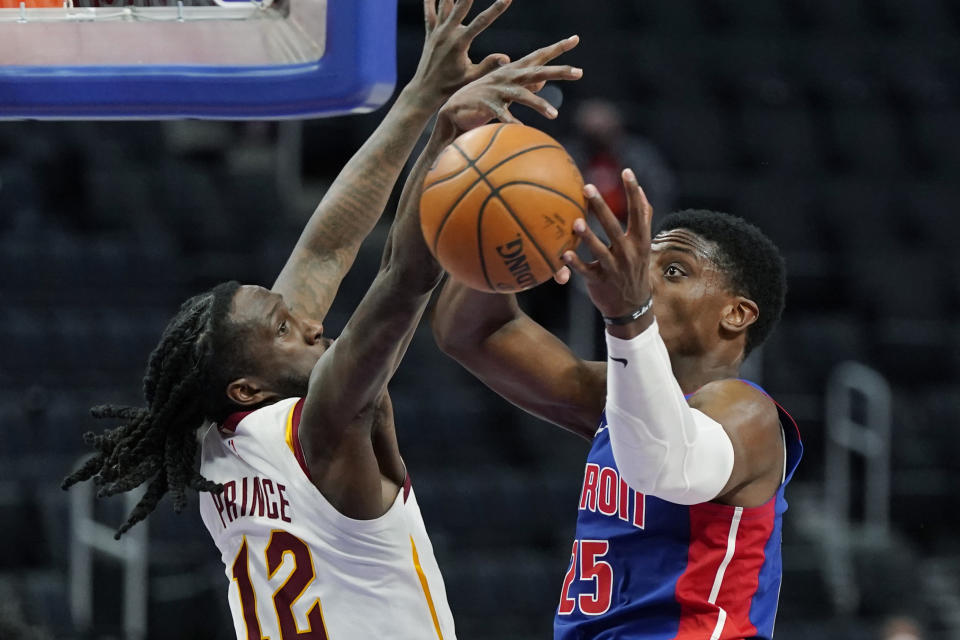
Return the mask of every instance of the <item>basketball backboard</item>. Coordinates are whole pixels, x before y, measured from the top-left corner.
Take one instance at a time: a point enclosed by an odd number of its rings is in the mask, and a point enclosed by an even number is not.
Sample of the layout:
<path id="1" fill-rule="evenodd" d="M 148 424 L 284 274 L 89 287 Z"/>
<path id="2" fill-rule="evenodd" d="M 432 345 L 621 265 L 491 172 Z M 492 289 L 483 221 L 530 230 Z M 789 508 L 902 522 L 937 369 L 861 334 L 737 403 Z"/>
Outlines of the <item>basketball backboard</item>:
<path id="1" fill-rule="evenodd" d="M 195 118 L 246 119 L 317 117 L 372 110 L 388 100 L 395 82 L 396 0 L 65 0 L 62 6 L 49 6 L 58 0 L 0 0 L 0 118 L 65 119 Z"/>

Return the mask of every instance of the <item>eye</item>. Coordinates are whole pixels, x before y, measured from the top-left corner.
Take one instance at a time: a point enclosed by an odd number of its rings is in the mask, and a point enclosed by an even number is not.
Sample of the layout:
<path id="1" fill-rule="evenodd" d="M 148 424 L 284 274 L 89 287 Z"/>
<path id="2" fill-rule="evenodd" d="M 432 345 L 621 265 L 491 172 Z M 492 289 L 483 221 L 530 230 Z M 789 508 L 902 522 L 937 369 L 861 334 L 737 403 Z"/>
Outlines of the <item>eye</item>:
<path id="1" fill-rule="evenodd" d="M 278 326 L 277 333 L 278 336 L 283 336 L 287 334 L 289 330 L 289 328 L 287 320 L 283 320 Z"/>
<path id="2" fill-rule="evenodd" d="M 680 277 L 686 274 L 683 271 L 676 263 L 672 263 L 666 267 L 664 271 L 664 275 L 668 277 Z"/>

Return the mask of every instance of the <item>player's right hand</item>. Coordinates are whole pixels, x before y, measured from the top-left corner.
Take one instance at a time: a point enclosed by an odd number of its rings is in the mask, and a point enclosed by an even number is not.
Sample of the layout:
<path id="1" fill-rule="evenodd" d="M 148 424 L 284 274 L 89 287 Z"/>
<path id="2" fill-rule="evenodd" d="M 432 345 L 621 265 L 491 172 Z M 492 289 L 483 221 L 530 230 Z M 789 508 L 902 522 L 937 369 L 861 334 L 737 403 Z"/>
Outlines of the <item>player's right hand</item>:
<path id="1" fill-rule="evenodd" d="M 561 258 L 570 269 L 584 278 L 588 294 L 597 309 L 606 317 L 620 317 L 631 313 L 644 306 L 651 300 L 652 288 L 648 274 L 651 246 L 651 224 L 653 210 L 632 170 L 626 168 L 621 175 L 627 200 L 628 223 L 625 231 L 594 185 L 585 185 L 584 192 L 589 210 L 597 218 L 610 242 L 609 246 L 594 233 L 583 218 L 575 219 L 572 228 L 595 259 L 586 263 L 572 250 L 565 251 Z M 646 326 L 653 318 L 653 314 L 646 314 L 637 322 Z"/>
<path id="2" fill-rule="evenodd" d="M 437 100 L 437 105 L 450 96 L 460 88 L 503 64 L 510 62 L 506 54 L 491 54 L 475 65 L 470 59 L 468 50 L 474 39 L 495 21 L 510 6 L 511 0 L 497 0 L 467 24 L 462 24 L 474 0 L 424 0 L 424 9 L 426 36 L 420 60 L 412 82 L 423 96 Z"/>
<path id="3" fill-rule="evenodd" d="M 495 118 L 506 123 L 519 123 L 509 110 L 510 105 L 515 102 L 526 105 L 550 119 L 557 117 L 557 110 L 547 101 L 534 93 L 548 81 L 561 80 L 576 80 L 582 77 L 582 69 L 566 65 L 546 65 L 552 60 L 577 46 L 580 38 L 575 35 L 537 50 L 518 60 L 505 65 L 475 80 L 455 93 L 440 110 L 438 117 L 438 126 L 452 126 L 457 134 L 483 125 Z"/>

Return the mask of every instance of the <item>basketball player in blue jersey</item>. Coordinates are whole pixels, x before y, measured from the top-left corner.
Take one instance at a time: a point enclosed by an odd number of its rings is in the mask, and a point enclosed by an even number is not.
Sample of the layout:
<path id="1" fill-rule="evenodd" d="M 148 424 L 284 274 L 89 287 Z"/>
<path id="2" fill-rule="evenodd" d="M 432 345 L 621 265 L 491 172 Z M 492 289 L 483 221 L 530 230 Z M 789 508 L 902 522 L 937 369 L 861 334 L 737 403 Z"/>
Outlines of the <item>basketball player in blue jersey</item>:
<path id="1" fill-rule="evenodd" d="M 417 72 L 373 136 L 348 163 L 312 216 L 272 289 L 229 282 L 189 299 L 168 324 L 149 361 L 143 384 L 146 407 L 95 407 L 94 416 L 122 420 L 120 427 L 84 436 L 99 452 L 63 482 L 64 487 L 93 478 L 101 498 L 146 485 L 146 493 L 117 533 L 117 537 L 151 513 L 165 493 L 172 493 L 174 511 L 183 510 L 188 489 L 198 490 L 201 515 L 224 561 L 229 603 L 237 639 L 335 638 L 456 639 L 440 574 L 398 446 L 387 384 L 396 370 L 442 271 L 425 245 L 418 220 L 419 191 L 430 164 L 455 137 L 494 118 L 513 122 L 508 105 L 519 102 L 552 119 L 557 110 L 535 93 L 546 81 L 579 79 L 581 70 L 549 62 L 578 44 L 573 36 L 512 62 L 499 53 L 473 65 L 466 52 L 470 44 L 510 3 L 498 0 L 464 25 L 472 0 L 425 0 L 426 41 Z M 439 110 L 434 130 L 403 191 L 378 274 L 336 342 L 324 336 L 322 322 L 340 282 L 355 257 L 358 246 L 378 218 L 402 166 L 431 115 Z"/>
<path id="2" fill-rule="evenodd" d="M 571 269 L 585 279 L 589 295 L 605 319 L 608 361 L 586 362 L 520 310 L 513 295 L 479 293 L 449 280 L 438 301 L 433 324 L 438 345 L 516 406 L 593 441 L 584 475 L 571 559 L 562 584 L 554 626 L 556 639 L 717 640 L 772 637 L 781 577 L 781 517 L 786 508 L 783 492 L 803 452 L 794 421 L 759 387 L 738 377 L 739 365 L 775 326 L 784 306 L 785 276 L 783 261 L 774 245 L 755 227 L 734 216 L 710 211 L 684 211 L 667 216 L 651 244 L 651 209 L 631 170 L 622 174 L 630 211 L 625 233 L 592 184 L 584 194 L 612 244 L 603 244 L 581 218 L 573 227 L 595 259 L 588 263 L 567 251 L 558 281 L 567 281 Z"/>

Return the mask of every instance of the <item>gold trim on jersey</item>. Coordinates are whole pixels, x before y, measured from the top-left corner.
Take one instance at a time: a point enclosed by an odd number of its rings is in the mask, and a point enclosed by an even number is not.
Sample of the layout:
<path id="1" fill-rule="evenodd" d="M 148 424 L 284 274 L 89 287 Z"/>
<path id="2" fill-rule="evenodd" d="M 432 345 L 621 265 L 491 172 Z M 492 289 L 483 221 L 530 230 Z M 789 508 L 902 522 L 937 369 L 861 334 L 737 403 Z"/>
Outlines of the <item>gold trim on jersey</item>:
<path id="1" fill-rule="evenodd" d="M 297 404 L 298 403 L 294 403 L 289 410 L 286 420 L 286 426 L 285 437 L 286 443 L 292 453 L 296 456 L 296 453 L 293 441 L 293 417 Z"/>
<path id="2" fill-rule="evenodd" d="M 427 580 L 420 563 L 416 546 L 412 536 L 410 536 L 413 560 L 414 566 L 422 587 L 429 609 L 437 635 L 439 640 L 443 640 L 443 636 L 440 627 L 438 618 L 433 600 L 430 591 Z"/>

